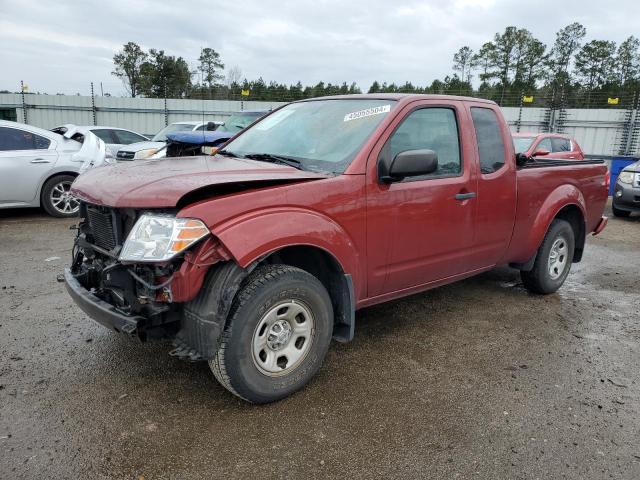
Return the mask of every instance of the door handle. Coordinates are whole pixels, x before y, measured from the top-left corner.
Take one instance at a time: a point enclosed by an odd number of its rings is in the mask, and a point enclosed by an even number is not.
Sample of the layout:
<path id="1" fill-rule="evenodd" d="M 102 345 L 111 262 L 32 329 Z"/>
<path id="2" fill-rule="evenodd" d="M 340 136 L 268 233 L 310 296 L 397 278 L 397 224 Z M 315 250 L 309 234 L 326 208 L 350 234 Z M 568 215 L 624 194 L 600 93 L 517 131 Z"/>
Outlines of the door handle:
<path id="1" fill-rule="evenodd" d="M 35 164 L 39 164 L 50 163 L 50 161 L 42 158 L 38 158 L 33 160 L 29 163 Z"/>
<path id="2" fill-rule="evenodd" d="M 474 192 L 470 192 L 466 193 L 459 193 L 455 195 L 455 199 L 461 201 L 463 200 L 472 199 L 476 197 L 476 193 Z"/>

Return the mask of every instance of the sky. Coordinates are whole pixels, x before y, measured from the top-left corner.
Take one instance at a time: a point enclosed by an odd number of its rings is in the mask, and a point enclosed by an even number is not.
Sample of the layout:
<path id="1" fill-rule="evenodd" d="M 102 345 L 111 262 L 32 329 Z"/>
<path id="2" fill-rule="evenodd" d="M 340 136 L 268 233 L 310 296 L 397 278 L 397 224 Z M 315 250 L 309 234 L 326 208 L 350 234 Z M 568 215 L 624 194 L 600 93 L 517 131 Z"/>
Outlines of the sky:
<path id="1" fill-rule="evenodd" d="M 439 0 L 404 1 L 360 0 L 300 0 L 296 1 L 246 0 L 239 2 L 204 0 L 169 2 L 145 0 L 55 0 L 0 0 L 0 90 L 18 91 L 22 79 L 32 92 L 88 95 L 93 80 L 97 92 L 104 91 L 116 96 L 126 95 L 121 81 L 112 75 L 114 53 L 130 40 L 145 48 L 163 49 L 167 55 L 183 56 L 195 71 L 201 47 L 210 47 L 219 52 L 226 67 L 238 66 L 245 78 L 270 80 L 290 84 L 300 80 L 303 84 L 356 82 L 365 92 L 374 80 L 425 85 L 452 73 L 452 55 L 464 44 L 476 49 L 508 25 L 524 27 L 549 46 L 554 42 L 556 30 L 576 20 L 587 27 L 587 39 L 605 39 L 620 42 L 630 35 L 640 36 L 640 0 L 569 0 Z"/>

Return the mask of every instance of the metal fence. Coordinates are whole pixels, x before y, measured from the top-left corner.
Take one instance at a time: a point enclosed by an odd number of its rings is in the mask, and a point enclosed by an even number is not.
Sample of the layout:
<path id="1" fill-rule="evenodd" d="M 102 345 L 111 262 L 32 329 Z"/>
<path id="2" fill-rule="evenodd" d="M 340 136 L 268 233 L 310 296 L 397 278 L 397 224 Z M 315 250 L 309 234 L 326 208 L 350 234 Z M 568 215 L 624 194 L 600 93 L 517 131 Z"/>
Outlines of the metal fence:
<path id="1" fill-rule="evenodd" d="M 127 128 L 141 133 L 153 134 L 171 122 L 189 120 L 223 120 L 232 113 L 243 110 L 268 110 L 285 103 L 272 101 L 126 98 L 94 96 L 39 95 L 29 94 L 0 94 L 0 117 L 26 123 L 47 129 L 67 123 L 82 125 L 100 125 Z M 573 136 L 588 155 L 607 157 L 621 155 L 640 156 L 640 117 L 638 101 L 634 100 L 608 108 L 567 108 L 563 102 L 549 102 L 547 107 L 539 102 L 528 103 L 520 102 L 520 106 L 501 107 L 513 131 L 526 132 L 558 132 Z"/>

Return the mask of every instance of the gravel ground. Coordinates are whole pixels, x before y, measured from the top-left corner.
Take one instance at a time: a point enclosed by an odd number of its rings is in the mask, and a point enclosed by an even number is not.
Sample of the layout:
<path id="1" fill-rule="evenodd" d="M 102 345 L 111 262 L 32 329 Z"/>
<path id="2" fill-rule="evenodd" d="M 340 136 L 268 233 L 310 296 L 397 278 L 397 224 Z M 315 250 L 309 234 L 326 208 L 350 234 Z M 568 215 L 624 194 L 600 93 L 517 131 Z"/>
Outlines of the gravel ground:
<path id="1" fill-rule="evenodd" d="M 640 479 L 640 275 L 640 217 L 612 221 L 599 237 L 590 237 L 583 262 L 574 265 L 565 285 L 556 295 L 534 296 L 523 290 L 516 272 L 499 268 L 473 279 L 358 312 L 355 340 L 347 345 L 333 344 L 319 376 L 301 392 L 279 403 L 257 407 L 240 402 L 216 383 L 206 364 L 189 364 L 169 357 L 167 344 L 140 344 L 110 332 L 87 318 L 75 307 L 55 277 L 69 260 L 72 237 L 71 221 L 52 219 L 36 211 L 0 211 L 0 478 L 184 479 L 213 478 L 505 478 Z"/>

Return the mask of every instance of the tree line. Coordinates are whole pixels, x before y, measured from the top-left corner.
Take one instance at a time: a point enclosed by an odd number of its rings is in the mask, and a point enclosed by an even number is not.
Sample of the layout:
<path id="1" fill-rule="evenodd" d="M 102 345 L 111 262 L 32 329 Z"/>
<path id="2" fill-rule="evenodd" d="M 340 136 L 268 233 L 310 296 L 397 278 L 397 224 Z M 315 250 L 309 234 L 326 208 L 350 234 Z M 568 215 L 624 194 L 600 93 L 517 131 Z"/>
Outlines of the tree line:
<path id="1" fill-rule="evenodd" d="M 122 80 L 126 90 L 131 97 L 142 96 L 152 98 L 219 98 L 242 97 L 244 93 L 250 100 L 295 100 L 320 96 L 362 93 L 355 83 L 336 84 L 321 82 L 312 86 L 303 86 L 301 82 L 289 85 L 272 81 L 267 82 L 261 77 L 256 80 L 243 79 L 241 69 L 235 65 L 224 72 L 225 66 L 218 52 L 209 47 L 202 48 L 195 69 L 190 69 L 188 62 L 182 57 L 169 56 L 162 50 L 150 49 L 147 53 L 135 42 L 128 42 L 113 56 L 114 68 L 112 74 Z"/>
<path id="2" fill-rule="evenodd" d="M 586 41 L 587 28 L 576 22 L 559 29 L 553 44 L 549 47 L 524 28 L 509 26 L 475 50 L 469 46 L 462 46 L 453 56 L 453 74 L 422 87 L 408 81 L 402 84 L 373 81 L 368 93 L 432 93 L 477 96 L 494 100 L 503 105 L 518 105 L 524 96 L 559 102 L 572 98 L 575 106 L 588 106 L 609 96 L 631 97 L 640 87 L 640 40 L 631 35 L 618 45 L 613 41 L 598 39 Z M 114 57 L 113 75 L 121 79 L 129 95 L 157 98 L 242 98 L 244 94 L 249 100 L 287 101 L 329 95 L 362 93 L 355 83 L 332 84 L 323 82 L 307 87 L 300 82 L 290 85 L 261 79 L 251 80 L 243 79 L 240 67 L 234 66 L 226 70 L 220 54 L 210 47 L 202 48 L 195 67 L 191 69 L 185 58 L 168 55 L 162 50 L 151 49 L 147 52 L 134 42 L 128 42 Z M 474 89 L 474 79 L 476 74 L 480 82 L 479 87 Z"/>
<path id="3" fill-rule="evenodd" d="M 559 29 L 553 44 L 550 48 L 537 38 L 527 29 L 510 26 L 495 34 L 492 40 L 485 43 L 475 52 L 470 46 L 463 46 L 453 56 L 453 75 L 434 81 L 427 87 L 415 87 L 409 82 L 403 85 L 373 83 L 368 92 L 412 92 L 469 95 L 492 99 L 503 105 L 519 104 L 523 96 L 532 97 L 554 98 L 556 102 L 571 100 L 574 106 L 590 106 L 594 100 L 622 96 L 631 98 L 640 87 L 640 40 L 631 35 L 618 45 L 613 41 L 596 39 L 585 42 L 587 32 L 584 26 L 576 22 Z M 475 91 L 472 81 L 476 73 L 481 83 Z"/>

